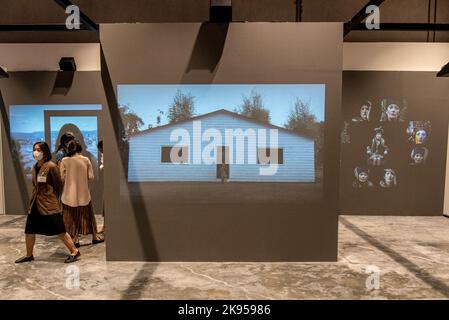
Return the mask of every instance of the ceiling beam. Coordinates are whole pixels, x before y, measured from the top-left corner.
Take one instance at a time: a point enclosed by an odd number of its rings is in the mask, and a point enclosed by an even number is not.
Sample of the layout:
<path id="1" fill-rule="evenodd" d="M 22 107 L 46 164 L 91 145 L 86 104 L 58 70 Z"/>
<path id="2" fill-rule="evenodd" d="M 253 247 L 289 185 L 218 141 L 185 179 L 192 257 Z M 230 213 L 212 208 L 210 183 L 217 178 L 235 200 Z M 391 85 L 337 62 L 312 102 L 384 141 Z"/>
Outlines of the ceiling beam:
<path id="1" fill-rule="evenodd" d="M 374 5 L 379 6 L 386 0 L 369 0 L 367 4 L 357 12 L 351 20 L 345 23 L 344 28 L 344 36 L 348 35 L 353 29 L 354 31 L 354 26 L 358 25 L 369 16 L 369 13 L 366 13 L 366 8 L 369 6 Z"/>
<path id="2" fill-rule="evenodd" d="M 67 29 L 66 24 L 20 24 L 0 25 L 0 31 L 37 31 L 77 31 L 81 30 L 88 31 L 93 31 L 98 32 L 99 26 L 85 14 L 80 10 L 80 29 Z M 65 11 L 67 7 L 74 4 L 69 0 L 54 0 L 58 5 L 62 7 Z"/>
<path id="3" fill-rule="evenodd" d="M 365 23 L 360 23 L 358 24 L 353 24 L 351 27 L 352 32 L 356 30 L 360 31 L 364 30 L 365 31 L 449 31 L 449 24 L 445 24 L 423 23 L 380 23 L 380 29 L 367 30 Z"/>
<path id="4" fill-rule="evenodd" d="M 85 14 L 80 10 L 80 20 L 81 24 L 85 26 L 87 31 L 88 30 L 93 31 L 97 31 L 99 30 L 99 26 Z M 67 7 L 73 5 L 73 3 L 69 0 L 54 0 L 57 4 L 61 6 L 64 10 L 65 11 Z"/>
<path id="5" fill-rule="evenodd" d="M 0 32 L 5 31 L 73 31 L 77 29 L 71 30 L 67 29 L 66 25 L 64 24 L 11 24 L 9 25 L 0 25 Z M 85 25 L 84 24 L 80 24 L 80 30 L 88 31 L 92 29 L 90 29 Z"/>

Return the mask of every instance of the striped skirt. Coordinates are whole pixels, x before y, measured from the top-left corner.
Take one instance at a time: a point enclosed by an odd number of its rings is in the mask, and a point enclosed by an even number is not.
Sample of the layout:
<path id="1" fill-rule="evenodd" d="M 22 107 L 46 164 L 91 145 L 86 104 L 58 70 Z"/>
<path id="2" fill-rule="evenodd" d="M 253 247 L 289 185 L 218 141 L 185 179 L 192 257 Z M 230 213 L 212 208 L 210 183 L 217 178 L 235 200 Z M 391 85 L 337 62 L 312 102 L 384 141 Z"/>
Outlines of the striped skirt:
<path id="1" fill-rule="evenodd" d="M 72 207 L 62 204 L 63 213 L 64 221 L 66 227 L 66 231 L 71 235 L 85 235 L 97 233 L 97 226 L 91 202 L 87 206 Z"/>

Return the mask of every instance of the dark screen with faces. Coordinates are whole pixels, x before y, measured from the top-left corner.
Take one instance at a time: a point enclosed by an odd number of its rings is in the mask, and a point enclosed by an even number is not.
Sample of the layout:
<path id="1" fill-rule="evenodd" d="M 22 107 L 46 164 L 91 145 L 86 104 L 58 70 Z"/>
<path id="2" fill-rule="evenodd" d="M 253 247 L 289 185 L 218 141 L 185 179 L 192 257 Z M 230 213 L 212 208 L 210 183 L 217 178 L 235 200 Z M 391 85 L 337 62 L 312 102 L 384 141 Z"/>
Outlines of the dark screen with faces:
<path id="1" fill-rule="evenodd" d="M 412 90 L 416 82 L 407 80 L 408 73 L 384 73 L 383 85 L 373 88 L 372 81 L 379 81 L 379 75 L 367 72 L 351 72 L 344 75 L 343 122 L 341 137 L 341 212 L 357 214 L 415 214 L 423 215 L 442 214 L 447 140 L 447 108 L 441 106 L 448 102 L 438 96 L 427 98 L 425 93 L 421 96 Z M 357 87 L 349 90 L 349 85 Z M 406 85 L 400 86 L 401 82 Z M 424 83 L 421 90 L 425 87 Z M 396 87 L 397 91 L 392 90 Z"/>

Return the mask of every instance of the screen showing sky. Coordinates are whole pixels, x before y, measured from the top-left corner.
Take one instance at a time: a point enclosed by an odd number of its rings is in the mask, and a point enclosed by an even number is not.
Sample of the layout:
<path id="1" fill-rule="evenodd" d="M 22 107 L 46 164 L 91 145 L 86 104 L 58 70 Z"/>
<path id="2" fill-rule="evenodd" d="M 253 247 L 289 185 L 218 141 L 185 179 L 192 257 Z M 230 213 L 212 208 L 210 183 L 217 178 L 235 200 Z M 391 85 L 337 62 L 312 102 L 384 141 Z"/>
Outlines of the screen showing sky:
<path id="1" fill-rule="evenodd" d="M 76 111 L 95 110 L 101 110 L 102 105 L 12 105 L 9 110 L 10 112 L 10 128 L 11 138 L 15 143 L 22 157 L 22 163 L 26 176 L 31 176 L 31 168 L 35 162 L 32 154 L 33 150 L 33 144 L 38 141 L 44 141 L 46 137 L 45 132 L 45 125 L 44 112 L 48 110 Z M 97 117 L 75 116 L 50 116 L 50 136 L 51 140 L 50 147 L 52 152 L 55 150 L 57 138 L 60 130 L 64 124 L 72 123 L 80 129 L 88 151 L 97 157 L 98 128 Z"/>
<path id="2" fill-rule="evenodd" d="M 242 105 L 244 96 L 250 98 L 253 91 L 261 95 L 264 107 L 270 111 L 270 123 L 279 126 L 284 126 L 289 113 L 292 109 L 296 100 L 299 99 L 310 106 L 310 110 L 315 116 L 318 122 L 324 121 L 325 103 L 325 84 L 247 84 L 243 85 L 213 84 L 211 85 L 118 85 L 118 101 L 120 106 L 127 106 L 143 120 L 145 128 L 149 126 L 156 127 L 155 111 L 162 110 L 165 115 L 161 117 L 161 125 L 168 124 L 167 112 L 178 90 L 185 94 L 193 95 L 196 116 L 223 109 L 233 112 Z"/>
<path id="3" fill-rule="evenodd" d="M 101 105 L 14 105 L 10 107 L 10 131 L 13 133 L 27 133 L 42 132 L 45 130 L 44 125 L 44 111 L 49 110 L 101 110 Z M 88 131 L 96 129 L 96 121 L 95 123 L 95 128 L 92 121 L 79 122 L 81 131 Z M 60 120 L 66 123 L 71 123 L 67 116 L 65 119 Z"/>

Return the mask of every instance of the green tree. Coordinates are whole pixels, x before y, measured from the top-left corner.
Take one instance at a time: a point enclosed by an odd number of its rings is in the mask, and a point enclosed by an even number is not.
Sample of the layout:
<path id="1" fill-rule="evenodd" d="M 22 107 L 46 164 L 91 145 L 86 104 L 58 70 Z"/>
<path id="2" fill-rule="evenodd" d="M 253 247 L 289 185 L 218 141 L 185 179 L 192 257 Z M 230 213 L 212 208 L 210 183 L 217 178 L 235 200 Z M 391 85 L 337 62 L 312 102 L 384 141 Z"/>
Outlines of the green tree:
<path id="1" fill-rule="evenodd" d="M 185 120 L 191 119 L 194 115 L 195 111 L 194 102 L 194 97 L 190 93 L 186 94 L 178 90 L 171 105 L 170 105 L 167 116 L 169 123 L 173 123 Z"/>
<path id="2" fill-rule="evenodd" d="M 309 104 L 304 102 L 298 98 L 297 98 L 292 109 L 289 114 L 287 122 L 285 125 L 286 128 L 295 132 L 301 134 L 311 137 L 317 137 L 317 124 L 315 115 L 311 112 Z"/>
<path id="3" fill-rule="evenodd" d="M 120 115 L 122 120 L 125 137 L 128 137 L 140 131 L 140 127 L 144 125 L 143 121 L 135 112 L 130 109 L 129 105 L 125 105 L 123 106 L 119 106 Z"/>
<path id="4" fill-rule="evenodd" d="M 14 161 L 18 162 L 23 163 L 24 156 L 23 155 L 21 149 L 21 145 L 19 141 L 17 139 L 13 138 L 12 139 L 12 145 L 11 143 L 12 153 Z"/>
<path id="5" fill-rule="evenodd" d="M 323 163 L 324 130 L 324 122 L 318 122 L 315 116 L 310 109 L 310 105 L 297 98 L 292 109 L 289 114 L 287 122 L 285 125 L 286 128 L 295 132 L 296 133 L 312 138 L 315 142 L 315 150 L 316 166 L 321 167 Z"/>
<path id="6" fill-rule="evenodd" d="M 29 166 L 25 166 L 24 158 L 21 147 L 21 144 L 19 140 L 12 138 L 11 148 L 11 152 L 14 162 L 19 163 L 21 168 L 23 169 L 24 176 L 25 175 L 31 174 L 32 170 Z"/>
<path id="7" fill-rule="evenodd" d="M 161 109 L 157 109 L 158 113 L 158 115 L 156 117 L 156 125 L 159 126 L 161 125 L 162 117 L 164 114 L 164 113 Z"/>
<path id="8" fill-rule="evenodd" d="M 249 97 L 243 95 L 243 104 L 238 108 L 235 111 L 239 114 L 252 119 L 265 123 L 270 123 L 270 115 L 269 110 L 264 107 L 262 96 L 253 89 Z"/>

